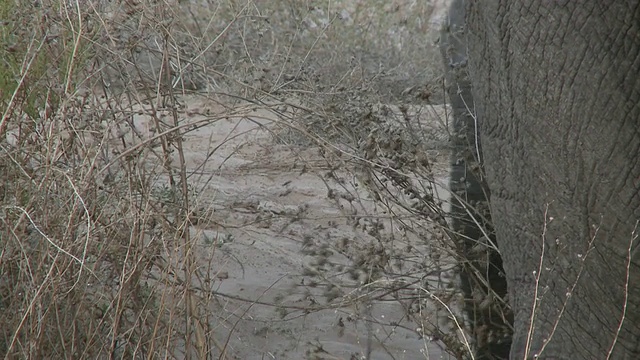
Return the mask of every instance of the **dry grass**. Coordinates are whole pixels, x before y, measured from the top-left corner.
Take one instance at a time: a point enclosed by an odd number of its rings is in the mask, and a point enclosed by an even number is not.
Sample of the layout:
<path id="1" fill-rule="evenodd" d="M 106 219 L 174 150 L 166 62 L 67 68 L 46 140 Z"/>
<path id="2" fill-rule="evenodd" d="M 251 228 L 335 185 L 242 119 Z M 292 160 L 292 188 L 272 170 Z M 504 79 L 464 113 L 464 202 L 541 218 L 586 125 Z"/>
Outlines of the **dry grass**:
<path id="1" fill-rule="evenodd" d="M 327 179 L 353 178 L 357 181 L 326 182 L 328 195 L 345 220 L 364 235 L 344 243 L 305 238 L 303 252 L 310 259 L 304 275 L 311 293 L 322 287 L 326 302 L 304 310 L 357 307 L 357 321 L 371 322 L 367 304 L 392 301 L 401 304 L 406 314 L 406 324 L 383 324 L 389 328 L 410 327 L 427 342 L 440 339 L 457 358 L 468 357 L 470 347 L 455 285 L 458 258 L 446 233 L 445 205 L 433 160 L 447 157 L 447 139 L 420 120 L 429 111 L 442 118 L 442 128 L 447 129 L 447 114 L 429 104 L 443 98 L 439 76 L 439 55 L 422 35 L 428 32 L 431 5 L 388 1 L 254 2 L 233 1 L 212 3 L 61 1 L 24 2 L 17 0 L 1 4 L 0 124 L 0 286 L 0 353 L 9 358 L 228 358 L 231 333 L 222 343 L 213 334 L 222 316 L 205 312 L 217 303 L 216 292 L 204 290 L 218 278 L 212 264 L 197 263 L 191 226 L 210 220 L 211 210 L 199 195 L 207 184 L 191 181 L 196 171 L 188 166 L 182 138 L 207 124 L 241 115 L 240 104 L 260 108 L 281 118 L 273 139 L 286 144 L 314 144 L 322 150 Z M 195 123 L 181 107 L 181 98 L 196 93 L 221 108 Z M 371 198 L 364 199 L 352 186 L 365 187 Z M 140 118 L 150 119 L 147 127 L 141 127 Z"/>

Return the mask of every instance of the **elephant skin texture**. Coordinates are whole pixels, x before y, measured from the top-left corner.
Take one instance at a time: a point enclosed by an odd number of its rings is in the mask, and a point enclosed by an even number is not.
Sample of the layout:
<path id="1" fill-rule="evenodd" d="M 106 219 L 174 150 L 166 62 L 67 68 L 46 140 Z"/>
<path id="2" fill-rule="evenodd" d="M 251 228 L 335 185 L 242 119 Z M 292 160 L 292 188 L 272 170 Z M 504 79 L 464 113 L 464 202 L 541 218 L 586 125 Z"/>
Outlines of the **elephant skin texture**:
<path id="1" fill-rule="evenodd" d="M 506 297 L 514 314 L 510 359 L 640 359 L 640 100 L 640 1 L 569 1 L 455 0 L 450 19 L 456 19 L 462 13 L 465 20 L 461 38 L 449 42 L 467 51 L 468 57 L 454 58 L 467 67 L 470 81 L 461 84 L 461 94 L 471 83 L 477 136 L 470 150 L 480 154 L 490 196 L 490 212 L 508 289 Z M 505 358 L 503 353 L 479 354 L 478 358 Z M 448 64 L 449 73 L 456 70 L 454 61 Z"/>

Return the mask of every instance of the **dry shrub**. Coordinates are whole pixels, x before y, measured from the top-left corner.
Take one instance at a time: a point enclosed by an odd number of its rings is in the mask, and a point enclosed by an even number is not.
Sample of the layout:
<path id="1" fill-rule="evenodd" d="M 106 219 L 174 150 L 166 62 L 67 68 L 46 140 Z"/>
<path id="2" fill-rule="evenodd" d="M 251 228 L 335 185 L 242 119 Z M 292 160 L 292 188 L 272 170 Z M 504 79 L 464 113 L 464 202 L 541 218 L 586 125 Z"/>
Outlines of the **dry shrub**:
<path id="1" fill-rule="evenodd" d="M 467 321 L 462 314 L 463 305 L 457 277 L 463 257 L 450 238 L 452 232 L 447 221 L 448 193 L 446 178 L 447 168 L 442 167 L 448 160 L 447 108 L 428 104 L 392 106 L 341 100 L 308 117 L 301 132 L 320 145 L 328 170 L 320 175 L 327 187 L 327 196 L 343 214 L 345 223 L 358 230 L 359 236 L 345 237 L 338 232 L 334 238 L 305 238 L 302 252 L 310 258 L 304 283 L 312 288 L 311 293 L 324 296 L 325 302 L 320 305 L 329 308 L 357 308 L 350 321 L 374 322 L 389 329 L 392 334 L 395 328 L 411 329 L 431 343 L 442 344 L 445 350 L 458 358 L 466 358 L 470 352 Z M 403 321 L 385 323 L 371 316 L 371 305 L 389 303 L 399 303 L 404 311 Z M 368 341 L 380 341 L 374 337 L 370 331 Z"/>
<path id="2" fill-rule="evenodd" d="M 193 213 L 179 134 L 188 129 L 180 122 L 175 94 L 188 88 L 162 85 L 181 77 L 167 70 L 176 56 L 168 55 L 174 39 L 168 38 L 170 24 L 160 21 L 167 17 L 168 4 L 131 3 L 71 2 L 44 1 L 40 3 L 4 2 L 3 18 L 7 26 L 2 28 L 3 72 L 0 168 L 4 177 L 2 188 L 0 283 L 2 318 L 0 353 L 24 358 L 179 357 L 186 352 L 206 353 L 206 341 L 193 296 L 189 289 L 194 268 L 189 253 L 192 243 L 187 228 Z M 155 49 L 145 46 L 153 42 L 159 46 Z M 183 256 L 176 260 L 178 250 Z"/>
<path id="3" fill-rule="evenodd" d="M 234 115 L 235 102 L 248 101 L 282 117 L 283 128 L 273 134 L 279 142 L 318 144 L 330 171 L 323 173 L 329 197 L 344 214 L 343 220 L 363 233 L 354 239 L 305 239 L 303 252 L 310 257 L 306 272 L 312 293 L 323 283 L 327 303 L 307 311 L 330 307 L 362 307 L 358 320 L 372 321 L 366 309 L 373 302 L 395 301 L 406 310 L 406 323 L 382 325 L 412 327 L 419 335 L 442 341 L 458 358 L 467 353 L 455 282 L 457 260 L 446 231 L 445 207 L 433 163 L 447 157 L 447 116 L 444 108 L 431 105 L 443 99 L 439 77 L 439 57 L 427 40 L 411 34 L 427 32 L 430 5 L 359 1 L 301 3 L 294 1 L 209 3 L 60 1 L 23 2 L 16 0 L 0 5 L 3 22 L 0 73 L 0 172 L 5 177 L 0 185 L 0 334 L 0 352 L 10 357 L 61 358 L 225 357 L 227 344 L 215 342 L 211 333 L 219 315 L 203 313 L 217 299 L 203 284 L 215 283 L 209 264 L 194 264 L 191 225 L 207 218 L 210 207 L 200 207 L 198 191 L 207 185 L 191 183 L 183 152 L 183 136 L 200 127 Z M 180 96 L 197 91 L 220 103 L 225 112 L 209 113 L 202 123 L 191 123 L 179 104 Z M 278 105 L 296 109 L 295 117 L 280 111 Z M 441 119 L 436 127 L 424 117 Z"/>

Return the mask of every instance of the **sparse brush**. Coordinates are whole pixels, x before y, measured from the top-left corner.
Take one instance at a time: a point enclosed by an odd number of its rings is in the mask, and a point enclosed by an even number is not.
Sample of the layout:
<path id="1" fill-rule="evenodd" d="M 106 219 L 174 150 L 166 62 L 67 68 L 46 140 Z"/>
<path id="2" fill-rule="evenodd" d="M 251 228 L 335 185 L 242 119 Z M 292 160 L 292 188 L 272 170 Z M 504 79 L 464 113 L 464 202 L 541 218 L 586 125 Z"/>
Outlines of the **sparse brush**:
<path id="1" fill-rule="evenodd" d="M 432 6 L 410 2 L 397 7 L 385 1 L 319 1 L 311 6 L 293 1 L 199 3 L 142 1 L 121 3 L 47 0 L 38 2 L 6 1 L 0 4 L 0 175 L 0 352 L 10 358 L 229 358 L 239 351 L 237 337 L 254 306 L 270 306 L 280 324 L 327 310 L 335 315 L 338 336 L 350 327 L 363 335 L 361 356 L 370 356 L 373 341 L 383 349 L 397 331 L 407 331 L 426 344 L 429 339 L 443 341 L 450 352 L 461 358 L 468 347 L 455 275 L 460 259 L 448 235 L 441 163 L 448 163 L 448 124 L 438 72 L 440 61 L 431 40 L 410 35 L 425 30 Z M 241 135 L 212 137 L 191 153 L 185 144 L 212 125 L 249 123 L 272 134 L 274 144 L 258 148 L 239 166 L 233 186 L 240 187 L 248 165 L 261 165 L 269 148 L 286 145 L 291 177 L 316 176 L 324 186 L 334 217 L 309 220 L 310 204 L 282 206 L 249 193 L 243 201 L 220 204 L 216 195 L 236 189 L 217 189 L 215 183 L 235 154 L 253 145 L 243 140 L 229 153 L 219 149 Z M 297 280 L 290 292 L 268 297 L 277 280 L 254 298 L 220 290 L 234 278 L 243 278 L 253 259 L 235 257 L 233 247 L 254 246 L 261 257 L 270 256 L 259 241 L 243 242 L 253 230 L 271 231 L 272 238 L 293 239 L 312 220 L 314 229 L 293 240 L 300 246 L 301 267 L 281 278 Z M 331 358 L 330 350 L 319 340 L 310 345 L 309 356 Z M 377 311 L 392 302 L 398 318 Z M 227 270 L 231 263 L 239 267 L 242 277 Z M 292 189 L 284 189 L 277 197 L 286 198 Z M 373 325 L 388 335 L 376 337 Z M 188 95 L 197 106 L 184 105 Z M 265 332 L 252 329 L 255 337 Z"/>

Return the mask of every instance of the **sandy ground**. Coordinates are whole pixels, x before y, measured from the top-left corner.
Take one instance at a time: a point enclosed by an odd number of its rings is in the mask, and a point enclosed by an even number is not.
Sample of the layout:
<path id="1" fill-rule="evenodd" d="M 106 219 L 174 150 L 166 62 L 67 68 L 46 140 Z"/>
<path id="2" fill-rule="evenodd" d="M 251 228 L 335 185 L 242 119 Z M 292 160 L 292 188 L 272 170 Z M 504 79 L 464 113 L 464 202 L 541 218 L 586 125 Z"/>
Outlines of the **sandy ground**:
<path id="1" fill-rule="evenodd" d="M 188 173 L 193 174 L 189 181 L 195 192 L 195 206 L 207 214 L 206 219 L 190 229 L 197 242 L 197 259 L 199 272 L 205 272 L 216 281 L 207 284 L 210 291 L 216 293 L 215 299 L 203 313 L 209 316 L 208 324 L 219 349 L 226 347 L 228 358 L 243 359 L 362 359 L 369 352 L 371 359 L 449 359 L 440 349 L 441 344 L 420 336 L 415 325 L 405 320 L 405 310 L 396 302 L 373 303 L 369 313 L 362 305 L 308 312 L 303 310 L 324 302 L 320 292 L 300 285 L 309 280 L 301 276 L 305 268 L 313 259 L 302 254 L 304 238 L 331 242 L 346 238 L 363 245 L 372 239 L 361 230 L 355 229 L 349 221 L 349 204 L 343 201 L 342 206 L 328 196 L 329 188 L 340 188 L 358 198 L 358 207 L 373 217 L 390 217 L 375 205 L 370 195 L 353 175 L 338 172 L 337 178 L 326 177 L 328 169 L 318 146 L 287 144 L 273 140 L 280 121 L 272 112 L 240 106 L 235 110 L 237 116 L 219 119 L 188 133 L 183 140 Z M 184 106 L 181 111 L 192 124 L 211 117 L 217 112 L 228 111 L 203 98 L 190 97 L 179 99 Z M 437 181 L 441 186 L 447 182 L 448 154 L 435 150 L 431 160 L 436 161 Z M 443 106 L 424 105 L 424 121 L 436 128 L 442 126 Z M 145 116 L 137 116 L 133 119 L 137 129 L 146 136 L 153 136 Z M 424 240 L 409 239 L 399 246 L 424 246 Z M 367 323 L 361 319 L 372 319 L 376 324 Z M 439 193 L 446 197 L 444 188 L 440 188 Z"/>

